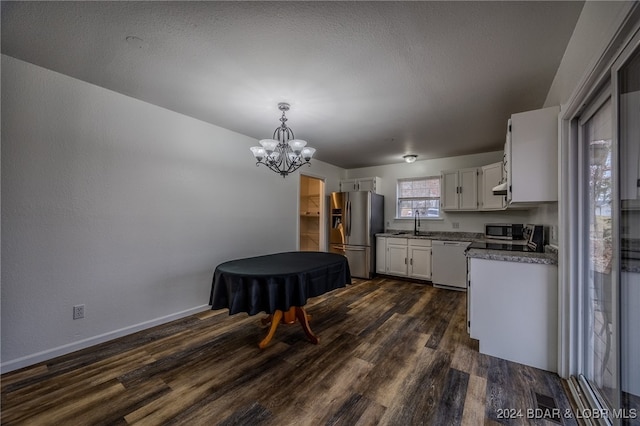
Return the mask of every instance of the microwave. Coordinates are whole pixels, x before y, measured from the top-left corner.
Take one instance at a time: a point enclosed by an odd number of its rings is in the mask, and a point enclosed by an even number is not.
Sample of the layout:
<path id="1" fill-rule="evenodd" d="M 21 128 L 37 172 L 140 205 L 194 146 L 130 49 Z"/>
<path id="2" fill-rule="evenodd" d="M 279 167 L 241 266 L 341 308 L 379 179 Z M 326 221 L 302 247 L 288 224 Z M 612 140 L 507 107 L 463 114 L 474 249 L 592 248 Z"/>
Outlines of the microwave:
<path id="1" fill-rule="evenodd" d="M 516 240 L 521 240 L 524 238 L 523 233 L 523 224 L 512 224 L 495 223 L 491 224 L 485 224 L 485 237 L 491 239 Z"/>

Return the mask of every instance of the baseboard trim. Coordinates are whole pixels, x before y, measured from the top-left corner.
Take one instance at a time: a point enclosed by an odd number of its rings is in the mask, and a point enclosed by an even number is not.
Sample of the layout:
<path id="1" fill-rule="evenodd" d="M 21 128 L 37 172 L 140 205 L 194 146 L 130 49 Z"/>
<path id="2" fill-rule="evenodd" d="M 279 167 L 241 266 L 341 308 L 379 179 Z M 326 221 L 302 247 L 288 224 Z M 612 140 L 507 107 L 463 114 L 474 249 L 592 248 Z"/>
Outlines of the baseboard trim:
<path id="1" fill-rule="evenodd" d="M 163 324 L 211 309 L 210 305 L 202 305 L 196 307 L 126 327 L 84 339 L 54 348 L 32 354 L 9 361 L 0 363 L 0 374 L 2 374 L 52 359 L 59 356 L 64 355 L 121 337 L 146 329 Z"/>

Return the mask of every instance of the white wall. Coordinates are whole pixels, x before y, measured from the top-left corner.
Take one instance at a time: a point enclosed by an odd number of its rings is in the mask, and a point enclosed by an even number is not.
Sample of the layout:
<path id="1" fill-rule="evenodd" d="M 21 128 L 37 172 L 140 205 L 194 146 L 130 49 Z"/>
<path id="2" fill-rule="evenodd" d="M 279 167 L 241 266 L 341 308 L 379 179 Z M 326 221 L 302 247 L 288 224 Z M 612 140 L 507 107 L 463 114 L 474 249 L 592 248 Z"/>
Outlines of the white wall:
<path id="1" fill-rule="evenodd" d="M 565 105 L 574 93 L 582 81 L 594 68 L 620 26 L 621 22 L 628 12 L 634 1 L 586 1 L 564 54 L 547 96 L 544 106 Z"/>
<path id="2" fill-rule="evenodd" d="M 496 151 L 487 153 L 418 161 L 410 164 L 404 163 L 347 170 L 348 178 L 369 177 L 377 176 L 382 179 L 381 188 L 378 192 L 385 196 L 385 228 L 396 229 L 413 229 L 414 224 L 412 219 L 395 219 L 396 209 L 396 190 L 397 180 L 402 178 L 417 177 L 438 176 L 442 170 L 448 170 L 482 166 L 502 161 L 503 151 Z M 528 223 L 532 212 L 519 210 L 510 210 L 497 212 L 442 212 L 443 220 L 427 220 L 421 221 L 421 231 L 450 231 L 479 232 L 484 233 L 484 224 L 504 222 L 513 223 Z M 453 222 L 459 223 L 459 228 L 453 229 Z"/>
<path id="3" fill-rule="evenodd" d="M 2 279 L 1 298 L 2 368 L 5 372 L 207 308 L 213 270 L 218 263 L 236 258 L 297 249 L 296 231 L 299 178 L 297 174 L 284 179 L 263 167 L 256 167 L 248 148 L 257 143 L 253 139 L 129 97 L 2 55 Z M 336 190 L 343 170 L 315 160 L 307 172 L 326 179 L 328 191 Z M 86 304 L 85 319 L 72 320 L 72 305 Z"/>

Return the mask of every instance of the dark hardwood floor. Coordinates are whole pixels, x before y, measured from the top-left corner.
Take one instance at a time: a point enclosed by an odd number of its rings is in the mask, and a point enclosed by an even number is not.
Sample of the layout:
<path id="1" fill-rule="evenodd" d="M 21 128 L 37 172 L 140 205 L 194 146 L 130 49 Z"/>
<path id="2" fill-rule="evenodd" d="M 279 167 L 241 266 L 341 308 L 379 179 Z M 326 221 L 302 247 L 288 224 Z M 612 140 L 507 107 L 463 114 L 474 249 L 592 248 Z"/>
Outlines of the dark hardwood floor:
<path id="1" fill-rule="evenodd" d="M 477 353 L 478 343 L 466 334 L 466 294 L 411 282 L 380 278 L 372 280 L 356 280 L 353 285 L 313 299 L 306 306 L 313 330 L 320 338 L 320 345 L 309 344 L 299 324 L 281 325 L 269 346 L 263 351 L 256 346 L 268 330 L 259 321 L 264 316 L 229 315 L 227 310 L 201 313 L 2 376 L 1 424 L 64 425 L 104 424 L 193 425 L 406 425 L 577 424 L 571 419 L 532 419 L 526 412 L 537 408 L 540 396 L 550 396 L 561 410 L 570 409 L 562 380 L 555 374 Z"/>

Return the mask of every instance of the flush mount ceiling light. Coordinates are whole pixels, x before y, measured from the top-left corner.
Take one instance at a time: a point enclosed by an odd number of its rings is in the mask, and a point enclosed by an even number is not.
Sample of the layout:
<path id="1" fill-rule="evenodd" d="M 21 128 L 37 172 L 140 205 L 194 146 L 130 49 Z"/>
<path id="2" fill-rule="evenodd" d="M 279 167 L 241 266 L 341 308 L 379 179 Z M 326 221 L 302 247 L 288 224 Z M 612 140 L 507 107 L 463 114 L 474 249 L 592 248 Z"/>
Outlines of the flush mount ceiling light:
<path id="1" fill-rule="evenodd" d="M 261 146 L 250 147 L 250 149 L 257 161 L 256 165 L 264 164 L 270 169 L 284 177 L 296 170 L 305 164 L 309 164 L 312 157 L 316 150 L 310 147 L 306 147 L 307 142 L 299 139 L 295 139 L 294 133 L 286 124 L 285 112 L 289 110 L 290 106 L 288 103 L 279 103 L 278 108 L 282 112 L 281 125 L 275 129 L 272 139 L 264 139 L 259 141 Z"/>
<path id="2" fill-rule="evenodd" d="M 406 163 L 412 163 L 416 161 L 417 157 L 417 155 L 413 154 L 407 154 L 409 155 L 404 155 L 403 157 Z"/>

